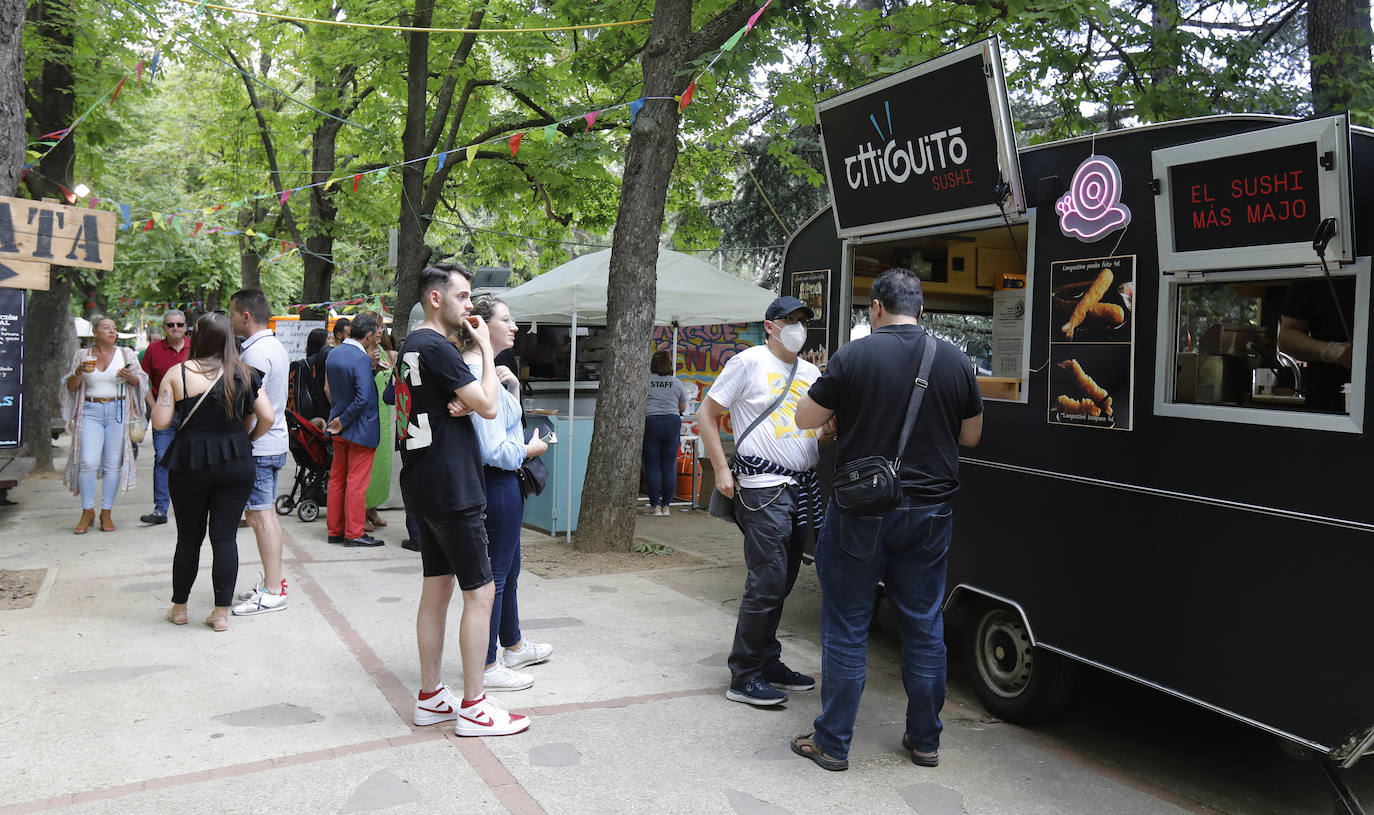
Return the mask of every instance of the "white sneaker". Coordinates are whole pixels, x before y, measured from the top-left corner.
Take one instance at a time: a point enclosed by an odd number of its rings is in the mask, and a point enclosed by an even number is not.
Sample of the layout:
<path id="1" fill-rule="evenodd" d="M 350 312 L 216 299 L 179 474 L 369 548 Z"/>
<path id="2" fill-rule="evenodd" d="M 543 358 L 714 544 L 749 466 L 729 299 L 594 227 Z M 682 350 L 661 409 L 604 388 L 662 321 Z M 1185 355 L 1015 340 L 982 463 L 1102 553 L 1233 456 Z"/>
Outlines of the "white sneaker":
<path id="1" fill-rule="evenodd" d="M 509 713 L 484 694 L 482 698 L 464 708 L 460 708 L 458 716 L 455 721 L 455 735 L 467 737 L 512 735 L 523 732 L 529 728 L 531 722 L 528 717 Z"/>
<path id="2" fill-rule="evenodd" d="M 243 616 L 285 610 L 287 606 L 287 596 L 284 590 L 281 594 L 271 594 L 264 591 L 255 592 L 249 599 L 233 607 L 232 613 L 237 616 Z"/>
<path id="3" fill-rule="evenodd" d="M 435 694 L 428 699 L 417 699 L 413 714 L 413 721 L 416 726 L 427 726 L 459 718 L 460 700 L 452 694 L 450 690 L 441 683 Z"/>
<path id="4" fill-rule="evenodd" d="M 241 591 L 237 594 L 237 599 L 242 600 L 250 600 L 254 595 L 263 591 L 264 585 L 263 579 L 261 579 L 251 588 L 247 590 Z"/>
<path id="5" fill-rule="evenodd" d="M 504 665 L 512 669 L 516 669 L 546 662 L 551 656 L 553 649 L 552 645 L 534 642 L 525 637 L 520 650 L 505 649 L 503 656 Z"/>
<path id="6" fill-rule="evenodd" d="M 483 676 L 484 690 L 501 691 L 516 691 L 530 688 L 534 683 L 534 677 L 529 674 L 513 670 L 498 659 L 494 666 L 485 670 Z"/>
<path id="7" fill-rule="evenodd" d="M 671 513 L 668 506 L 660 507 L 659 515 L 663 517 L 669 517 Z"/>

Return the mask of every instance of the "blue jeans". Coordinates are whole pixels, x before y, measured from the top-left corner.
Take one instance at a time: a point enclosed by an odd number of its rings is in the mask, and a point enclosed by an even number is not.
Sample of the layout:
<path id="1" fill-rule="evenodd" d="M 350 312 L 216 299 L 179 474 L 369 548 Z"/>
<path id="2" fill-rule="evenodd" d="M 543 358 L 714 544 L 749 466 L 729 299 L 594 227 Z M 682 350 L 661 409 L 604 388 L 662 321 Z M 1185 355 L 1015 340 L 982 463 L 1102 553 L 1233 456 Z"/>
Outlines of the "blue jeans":
<path id="1" fill-rule="evenodd" d="M 168 471 L 160 462 L 166 450 L 171 443 L 177 428 L 178 420 L 174 415 L 173 423 L 165 430 L 152 429 L 152 435 L 155 457 L 155 465 L 153 477 L 154 512 L 166 516 L 170 503 L 170 497 L 168 485 Z"/>
<path id="2" fill-rule="evenodd" d="M 728 662 L 732 677 L 732 686 L 740 687 L 780 661 L 781 645 L 776 636 L 785 600 L 795 584 L 808 529 L 796 526 L 797 500 L 797 485 L 784 484 L 770 487 L 752 488 L 737 486 L 735 498 L 736 518 L 742 532 L 747 575 L 738 613 L 736 630 Z"/>
<path id="3" fill-rule="evenodd" d="M 485 467 L 487 499 L 484 519 L 488 541 L 488 550 L 495 587 L 490 626 L 489 645 L 485 665 L 492 665 L 496 660 L 498 641 L 501 646 L 510 647 L 521 641 L 522 635 L 519 623 L 517 585 L 521 562 L 521 533 L 523 502 L 515 472 Z"/>
<path id="4" fill-rule="evenodd" d="M 86 402 L 83 411 L 79 479 L 79 484 L 83 511 L 94 509 L 98 474 L 101 488 L 101 509 L 112 510 L 120 480 L 125 422 L 122 400 L 108 402 Z"/>
<path id="5" fill-rule="evenodd" d="M 867 641 L 878 580 L 882 580 L 897 620 L 902 650 L 902 677 L 908 698 L 905 732 L 914 750 L 925 753 L 937 750 L 942 726 L 939 715 L 945 697 L 946 665 L 942 607 L 945 589 L 947 555 L 952 533 L 952 503 L 920 504 L 904 499 L 902 505 L 878 517 L 854 517 L 838 512 L 832 502 L 816 544 L 815 563 L 822 590 L 820 630 L 822 641 L 822 713 L 815 720 L 814 742 L 827 756 L 847 758 L 866 676 Z"/>
<path id="6" fill-rule="evenodd" d="M 669 507 L 676 485 L 676 465 L 680 434 L 681 419 L 675 414 L 645 416 L 645 429 L 642 449 L 643 467 L 647 484 L 647 493 L 652 506 Z"/>

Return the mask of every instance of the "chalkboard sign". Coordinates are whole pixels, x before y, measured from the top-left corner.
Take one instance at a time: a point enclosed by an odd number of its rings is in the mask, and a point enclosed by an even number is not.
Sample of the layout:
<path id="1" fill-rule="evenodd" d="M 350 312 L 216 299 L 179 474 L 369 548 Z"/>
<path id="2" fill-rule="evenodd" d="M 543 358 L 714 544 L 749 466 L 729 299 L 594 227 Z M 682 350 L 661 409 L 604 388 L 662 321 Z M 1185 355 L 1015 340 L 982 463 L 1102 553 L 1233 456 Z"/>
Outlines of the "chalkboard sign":
<path id="1" fill-rule="evenodd" d="M 998 202 L 1007 192 L 1007 212 L 1023 210 L 1020 178 L 997 40 L 987 40 L 816 104 L 838 233 L 844 237 L 999 214 Z"/>
<path id="2" fill-rule="evenodd" d="M 1249 268 L 1316 263 L 1319 259 L 1311 244 L 1318 225 L 1325 218 L 1337 219 L 1337 235 L 1327 248 L 1327 260 L 1350 260 L 1353 252 L 1349 166 L 1349 119 L 1344 115 L 1276 127 L 1154 151 L 1153 164 L 1159 191 L 1156 203 L 1161 272 L 1230 268 Z"/>
<path id="3" fill-rule="evenodd" d="M 18 448 L 22 440 L 23 375 L 25 316 L 25 291 L 16 289 L 0 289 L 0 448 Z"/>

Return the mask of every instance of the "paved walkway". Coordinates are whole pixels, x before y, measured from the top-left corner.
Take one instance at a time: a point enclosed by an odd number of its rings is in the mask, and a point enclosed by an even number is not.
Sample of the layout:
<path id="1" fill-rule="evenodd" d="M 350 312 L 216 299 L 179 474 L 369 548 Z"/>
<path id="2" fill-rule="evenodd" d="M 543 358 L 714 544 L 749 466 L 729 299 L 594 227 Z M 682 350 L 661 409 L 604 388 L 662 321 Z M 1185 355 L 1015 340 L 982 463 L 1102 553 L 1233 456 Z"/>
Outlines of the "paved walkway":
<path id="1" fill-rule="evenodd" d="M 389 513 L 385 549 L 347 550 L 325 544 L 323 524 L 284 519 L 290 604 L 286 612 L 232 620 L 227 634 L 198 624 L 211 607 L 208 544 L 191 601 L 191 625 L 166 624 L 174 525 L 144 528 L 135 519 L 151 506 L 149 456 L 142 456 L 139 488 L 117 500 L 115 533 L 69 534 L 80 507 L 55 476 L 31 476 L 10 494 L 18 504 L 0 509 L 0 569 L 47 567 L 49 574 L 34 608 L 0 612 L 0 725 L 5 744 L 0 769 L 0 814 L 57 810 L 74 813 L 195 812 L 728 813 L 779 815 L 786 813 L 1110 813 L 1124 815 L 1193 811 L 1187 804 L 1077 759 L 1022 730 L 986 721 L 982 712 L 950 703 L 939 769 L 917 769 L 899 748 L 905 700 L 892 655 L 875 652 L 848 773 L 829 773 L 789 753 L 787 739 L 808 731 L 819 706 L 819 691 L 798 693 L 779 709 L 756 709 L 724 700 L 734 607 L 743 570 L 710 565 L 679 570 L 669 581 L 661 571 L 544 580 L 526 571 L 519 581 L 524 629 L 557 649 L 532 689 L 502 696 L 503 703 L 535 718 L 526 735 L 480 740 L 454 737 L 451 724 L 415 729 L 409 720 L 418 681 L 413 623 L 420 581 L 418 555 L 399 548 L 400 513 Z M 641 520 L 639 534 L 690 550 L 721 540 L 720 524 L 702 515 Z M 790 613 L 784 622 L 784 659 L 797 669 L 815 673 L 821 664 L 813 614 Z M 250 586 L 259 571 L 253 535 L 241 530 L 239 587 Z M 446 682 L 459 686 L 455 615 L 446 658 Z"/>

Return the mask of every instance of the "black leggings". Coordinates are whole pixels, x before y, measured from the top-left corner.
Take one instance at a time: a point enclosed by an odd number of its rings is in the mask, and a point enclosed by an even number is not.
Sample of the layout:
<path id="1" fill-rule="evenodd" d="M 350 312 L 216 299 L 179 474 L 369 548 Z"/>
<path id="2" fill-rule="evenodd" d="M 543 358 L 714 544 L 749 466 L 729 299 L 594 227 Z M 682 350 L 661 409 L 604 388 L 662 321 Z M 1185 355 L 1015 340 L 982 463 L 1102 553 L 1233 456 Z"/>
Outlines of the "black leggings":
<path id="1" fill-rule="evenodd" d="M 232 601 L 238 572 L 237 528 L 253 485 L 255 470 L 254 459 L 249 455 L 204 470 L 171 472 L 168 486 L 177 524 L 177 542 L 173 562 L 173 603 L 186 603 L 198 572 L 200 548 L 206 535 L 207 519 L 213 556 L 212 579 L 216 606 L 230 606 Z"/>

